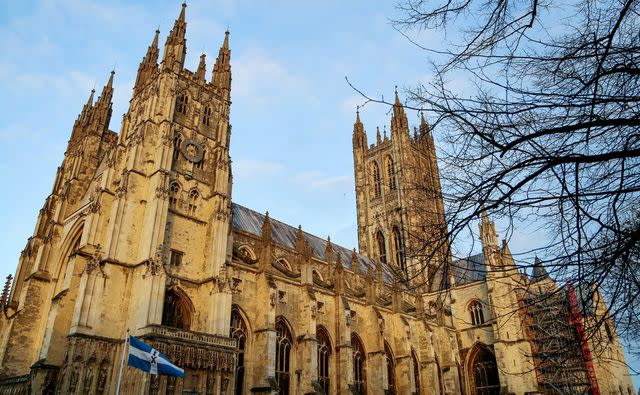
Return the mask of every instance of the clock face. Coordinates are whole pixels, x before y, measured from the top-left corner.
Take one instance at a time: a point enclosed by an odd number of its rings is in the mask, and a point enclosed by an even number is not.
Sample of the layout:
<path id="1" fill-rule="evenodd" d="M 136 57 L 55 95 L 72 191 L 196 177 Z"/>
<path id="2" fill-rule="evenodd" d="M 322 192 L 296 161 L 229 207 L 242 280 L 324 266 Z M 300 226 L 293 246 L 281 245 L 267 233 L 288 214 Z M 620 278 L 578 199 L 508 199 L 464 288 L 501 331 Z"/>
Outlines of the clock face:
<path id="1" fill-rule="evenodd" d="M 183 154 L 190 162 L 195 163 L 202 161 L 204 153 L 204 150 L 201 144 L 191 139 L 187 139 L 182 143 L 181 150 Z"/>

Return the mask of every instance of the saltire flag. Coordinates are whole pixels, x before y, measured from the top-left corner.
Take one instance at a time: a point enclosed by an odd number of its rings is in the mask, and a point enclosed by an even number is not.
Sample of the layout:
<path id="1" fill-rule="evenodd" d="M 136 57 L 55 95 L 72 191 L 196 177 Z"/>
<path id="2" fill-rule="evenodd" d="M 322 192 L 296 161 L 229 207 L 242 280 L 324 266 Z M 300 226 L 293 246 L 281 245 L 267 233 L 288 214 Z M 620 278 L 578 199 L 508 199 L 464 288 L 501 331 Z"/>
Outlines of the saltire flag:
<path id="1" fill-rule="evenodd" d="M 132 336 L 129 336 L 129 340 L 130 344 L 129 349 L 128 361 L 127 365 L 132 366 L 146 372 L 156 375 L 164 375 L 180 377 L 184 377 L 184 370 L 171 362 L 162 354 L 147 344 Z"/>

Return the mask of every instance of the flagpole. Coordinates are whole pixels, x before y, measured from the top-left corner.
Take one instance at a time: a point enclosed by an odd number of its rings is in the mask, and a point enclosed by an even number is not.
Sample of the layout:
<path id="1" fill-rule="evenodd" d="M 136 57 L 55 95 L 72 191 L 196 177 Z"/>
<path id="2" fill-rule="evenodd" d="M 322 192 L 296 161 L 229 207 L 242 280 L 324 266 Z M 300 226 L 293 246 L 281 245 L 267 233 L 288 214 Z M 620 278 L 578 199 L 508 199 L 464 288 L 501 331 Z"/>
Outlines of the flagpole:
<path id="1" fill-rule="evenodd" d="M 120 395 L 120 388 L 122 376 L 125 357 L 125 355 L 127 352 L 127 347 L 129 340 L 129 328 L 128 330 L 127 328 L 125 341 L 122 353 L 121 363 L 119 371 L 119 373 L 116 390 L 116 395 Z"/>

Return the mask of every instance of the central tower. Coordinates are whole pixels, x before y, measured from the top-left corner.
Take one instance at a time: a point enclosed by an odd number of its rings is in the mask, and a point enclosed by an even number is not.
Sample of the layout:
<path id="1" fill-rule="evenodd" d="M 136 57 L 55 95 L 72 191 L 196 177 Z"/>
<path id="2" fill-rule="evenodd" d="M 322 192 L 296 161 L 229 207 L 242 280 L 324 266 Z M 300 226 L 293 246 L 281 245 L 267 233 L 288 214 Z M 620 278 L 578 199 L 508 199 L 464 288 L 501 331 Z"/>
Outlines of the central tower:
<path id="1" fill-rule="evenodd" d="M 423 116 L 418 130 L 411 137 L 407 116 L 396 92 L 391 121 L 391 138 L 387 137 L 386 129 L 382 137 L 378 127 L 375 144 L 368 145 L 366 133 L 358 111 L 353 133 L 353 147 L 357 211 L 359 251 L 370 258 L 377 259 L 395 269 L 398 280 L 417 286 L 425 285 L 427 290 L 436 290 L 447 283 L 438 274 L 447 257 L 446 227 L 440 181 L 433 136 Z"/>

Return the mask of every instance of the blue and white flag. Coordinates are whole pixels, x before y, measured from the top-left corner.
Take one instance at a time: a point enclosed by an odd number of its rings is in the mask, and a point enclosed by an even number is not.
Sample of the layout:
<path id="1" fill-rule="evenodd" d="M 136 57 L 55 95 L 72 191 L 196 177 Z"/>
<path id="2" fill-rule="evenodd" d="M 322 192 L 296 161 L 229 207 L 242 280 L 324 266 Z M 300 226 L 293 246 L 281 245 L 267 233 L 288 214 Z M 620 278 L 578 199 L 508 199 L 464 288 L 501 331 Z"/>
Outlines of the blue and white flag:
<path id="1" fill-rule="evenodd" d="M 166 375 L 171 376 L 184 377 L 184 370 L 180 368 L 167 359 L 165 356 L 147 344 L 132 336 L 129 336 L 129 340 L 130 344 L 129 349 L 128 361 L 127 365 L 135 367 L 145 372 L 157 375 Z"/>

